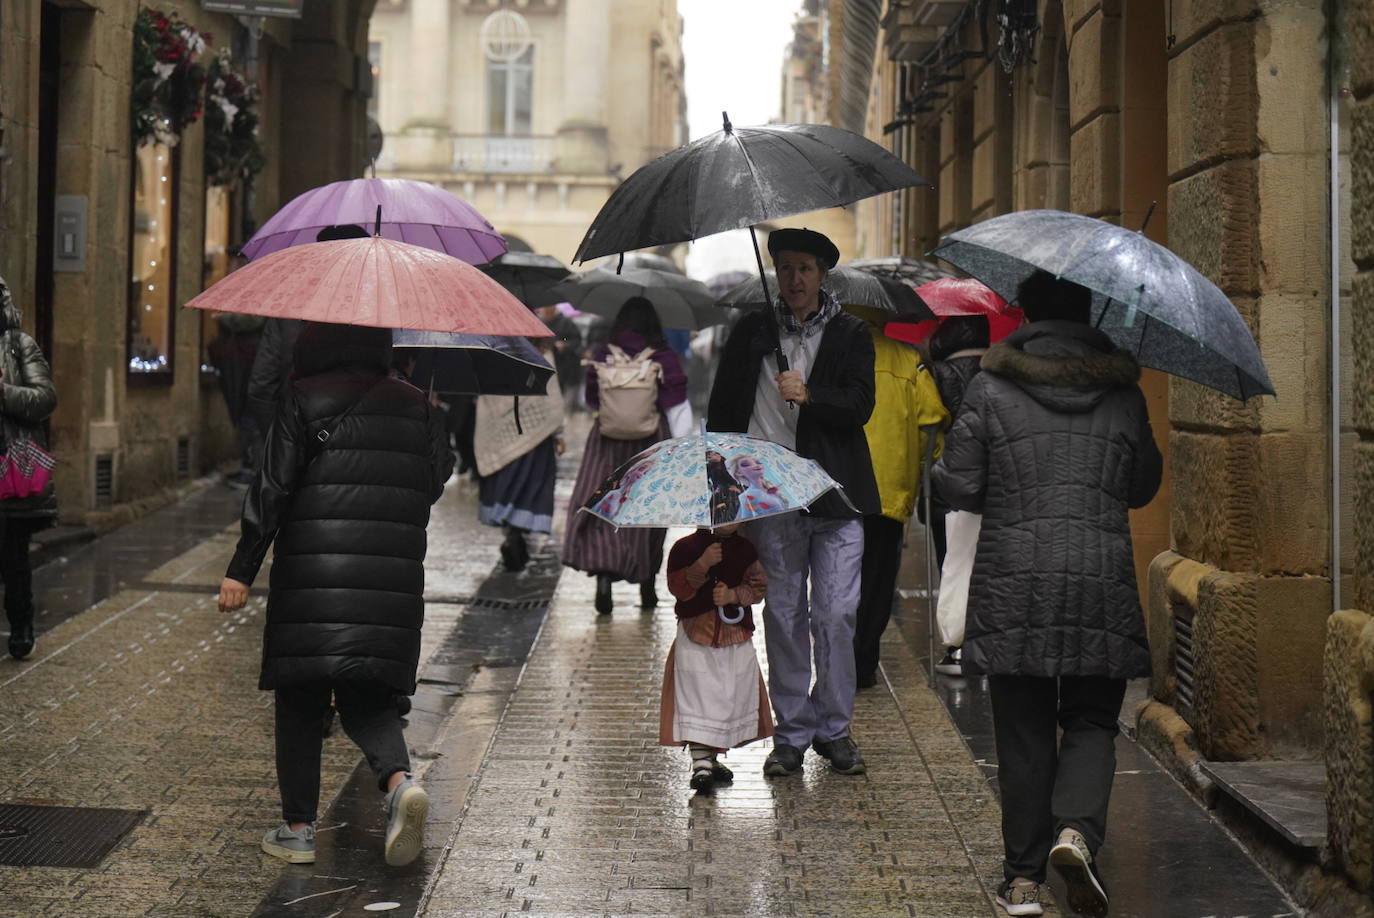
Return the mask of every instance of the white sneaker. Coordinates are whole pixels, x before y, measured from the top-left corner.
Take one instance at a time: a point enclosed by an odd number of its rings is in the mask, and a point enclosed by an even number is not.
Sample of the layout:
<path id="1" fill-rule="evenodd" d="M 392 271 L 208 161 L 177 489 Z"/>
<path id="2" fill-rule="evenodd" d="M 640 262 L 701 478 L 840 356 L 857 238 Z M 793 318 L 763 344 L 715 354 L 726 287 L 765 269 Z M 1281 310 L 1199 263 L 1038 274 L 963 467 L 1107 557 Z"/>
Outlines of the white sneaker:
<path id="1" fill-rule="evenodd" d="M 1066 883 L 1068 904 L 1071 911 L 1089 918 L 1102 918 L 1108 914 L 1108 897 L 1092 865 L 1093 857 L 1083 836 L 1075 830 L 1066 828 L 1061 831 L 1056 842 L 1049 855 L 1049 861 Z"/>
<path id="2" fill-rule="evenodd" d="M 1043 916 L 1043 907 L 1040 901 L 1041 893 L 1041 885 L 1033 880 L 1023 877 L 1017 877 L 1012 880 L 1003 882 L 997 891 L 996 902 L 1010 916 Z"/>
<path id="3" fill-rule="evenodd" d="M 425 790 L 408 776 L 385 796 L 388 819 L 384 850 L 385 862 L 392 866 L 403 866 L 415 860 L 421 852 L 424 842 L 424 828 L 429 807 L 429 799 Z"/>

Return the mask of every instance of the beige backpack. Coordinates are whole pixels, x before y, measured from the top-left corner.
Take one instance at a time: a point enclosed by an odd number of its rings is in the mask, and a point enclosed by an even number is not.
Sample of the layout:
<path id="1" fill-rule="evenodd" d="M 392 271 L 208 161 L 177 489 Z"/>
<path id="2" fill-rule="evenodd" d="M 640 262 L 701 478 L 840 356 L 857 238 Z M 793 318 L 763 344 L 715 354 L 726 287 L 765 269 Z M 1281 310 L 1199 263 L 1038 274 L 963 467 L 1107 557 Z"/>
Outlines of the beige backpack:
<path id="1" fill-rule="evenodd" d="M 606 437 L 619 440 L 638 440 L 654 435 L 659 430 L 660 414 L 657 405 L 658 384 L 662 374 L 662 367 L 652 359 L 654 348 L 646 348 L 632 356 L 611 343 L 605 361 L 587 361 L 594 369 L 598 383 L 600 404 L 598 415 L 599 431 Z"/>

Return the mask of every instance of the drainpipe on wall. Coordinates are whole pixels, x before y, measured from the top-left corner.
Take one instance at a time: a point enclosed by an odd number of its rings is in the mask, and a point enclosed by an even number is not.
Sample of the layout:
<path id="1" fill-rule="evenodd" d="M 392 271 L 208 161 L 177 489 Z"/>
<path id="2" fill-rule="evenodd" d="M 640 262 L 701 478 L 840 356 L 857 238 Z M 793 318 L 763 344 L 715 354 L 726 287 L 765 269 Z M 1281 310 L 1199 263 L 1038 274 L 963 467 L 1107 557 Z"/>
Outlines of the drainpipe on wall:
<path id="1" fill-rule="evenodd" d="M 1329 142 L 1329 200 L 1330 334 L 1329 349 L 1331 421 L 1330 516 L 1330 567 L 1332 595 L 1332 613 L 1342 608 L 1341 584 L 1342 580 L 1342 518 L 1341 514 L 1342 484 L 1341 443 L 1342 436 L 1341 283 L 1341 239 L 1340 232 L 1341 210 L 1340 177 L 1340 107 L 1344 90 L 1338 63 L 1340 56 L 1336 47 L 1336 29 L 1328 32 Z"/>

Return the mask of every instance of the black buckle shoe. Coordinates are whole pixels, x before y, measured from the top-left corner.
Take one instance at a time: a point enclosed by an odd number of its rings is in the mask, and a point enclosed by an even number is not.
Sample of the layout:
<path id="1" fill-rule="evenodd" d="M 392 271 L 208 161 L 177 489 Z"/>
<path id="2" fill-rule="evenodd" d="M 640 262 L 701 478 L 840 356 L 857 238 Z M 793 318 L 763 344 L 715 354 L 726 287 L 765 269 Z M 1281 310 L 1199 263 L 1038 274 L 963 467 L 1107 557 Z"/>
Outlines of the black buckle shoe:
<path id="1" fill-rule="evenodd" d="M 9 653 L 15 660 L 22 660 L 31 654 L 35 644 L 35 640 L 32 622 L 17 626 L 12 626 L 8 644 Z"/>

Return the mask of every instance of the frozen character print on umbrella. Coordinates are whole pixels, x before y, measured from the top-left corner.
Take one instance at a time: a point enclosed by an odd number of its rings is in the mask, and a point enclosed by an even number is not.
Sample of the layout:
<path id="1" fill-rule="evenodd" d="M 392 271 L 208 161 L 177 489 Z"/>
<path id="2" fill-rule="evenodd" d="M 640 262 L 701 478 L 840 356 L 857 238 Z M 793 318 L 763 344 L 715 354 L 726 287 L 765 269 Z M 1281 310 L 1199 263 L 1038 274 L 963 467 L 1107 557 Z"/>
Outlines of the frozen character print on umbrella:
<path id="1" fill-rule="evenodd" d="M 727 468 L 725 458 L 718 451 L 706 450 L 706 465 L 711 497 L 711 517 L 713 525 L 722 525 L 735 521 L 739 515 L 741 487 L 739 482 L 732 476 Z"/>
<path id="2" fill-rule="evenodd" d="M 763 463 L 755 455 L 743 454 L 732 458 L 730 465 L 734 477 L 742 487 L 741 498 L 745 517 L 750 518 L 770 514 L 789 507 L 788 499 L 781 488 L 768 480 Z"/>
<path id="3" fill-rule="evenodd" d="M 653 468 L 654 458 L 650 454 L 628 464 L 620 474 L 617 484 L 603 495 L 597 503 L 598 512 L 607 516 L 613 516 L 626 501 L 631 488 Z"/>

